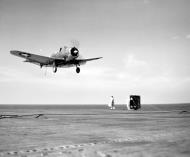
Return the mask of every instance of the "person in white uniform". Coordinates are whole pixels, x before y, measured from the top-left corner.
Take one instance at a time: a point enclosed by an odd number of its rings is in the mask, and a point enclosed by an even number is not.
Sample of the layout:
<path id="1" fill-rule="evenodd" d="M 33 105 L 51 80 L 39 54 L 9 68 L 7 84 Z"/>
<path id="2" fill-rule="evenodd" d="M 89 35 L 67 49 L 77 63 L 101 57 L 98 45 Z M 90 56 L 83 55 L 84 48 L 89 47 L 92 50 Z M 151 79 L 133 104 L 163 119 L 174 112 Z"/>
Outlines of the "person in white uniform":
<path id="1" fill-rule="evenodd" d="M 130 107 L 130 102 L 132 98 L 131 98 L 129 102 L 128 103 L 128 99 L 126 103 L 127 110 L 131 110 Z"/>
<path id="2" fill-rule="evenodd" d="M 110 108 L 111 109 L 115 109 L 115 105 L 114 98 L 115 97 L 111 96 L 110 101 L 108 105 Z"/>

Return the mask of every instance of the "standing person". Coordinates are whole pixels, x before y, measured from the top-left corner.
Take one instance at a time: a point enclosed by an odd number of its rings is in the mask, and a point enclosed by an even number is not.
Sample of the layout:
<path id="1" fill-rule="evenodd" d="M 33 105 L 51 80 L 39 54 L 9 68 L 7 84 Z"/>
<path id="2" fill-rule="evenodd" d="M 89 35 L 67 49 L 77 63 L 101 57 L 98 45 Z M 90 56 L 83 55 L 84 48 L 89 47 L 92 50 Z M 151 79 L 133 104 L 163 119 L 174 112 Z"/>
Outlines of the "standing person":
<path id="1" fill-rule="evenodd" d="M 111 96 L 110 101 L 108 105 L 110 108 L 111 109 L 115 109 L 114 98 L 115 97 Z"/>
<path id="2" fill-rule="evenodd" d="M 127 110 L 131 110 L 130 109 L 131 98 L 129 102 L 127 101 L 126 105 L 127 109 Z"/>

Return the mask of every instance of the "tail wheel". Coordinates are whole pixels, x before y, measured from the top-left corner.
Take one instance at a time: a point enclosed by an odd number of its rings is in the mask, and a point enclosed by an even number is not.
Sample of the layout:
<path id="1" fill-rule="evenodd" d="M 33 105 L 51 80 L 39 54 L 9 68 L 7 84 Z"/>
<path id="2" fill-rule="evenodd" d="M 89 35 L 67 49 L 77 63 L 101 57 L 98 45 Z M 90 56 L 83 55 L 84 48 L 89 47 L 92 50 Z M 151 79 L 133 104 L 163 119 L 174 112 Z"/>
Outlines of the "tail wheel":
<path id="1" fill-rule="evenodd" d="M 78 66 L 76 69 L 77 74 L 78 73 L 80 73 L 80 68 Z"/>

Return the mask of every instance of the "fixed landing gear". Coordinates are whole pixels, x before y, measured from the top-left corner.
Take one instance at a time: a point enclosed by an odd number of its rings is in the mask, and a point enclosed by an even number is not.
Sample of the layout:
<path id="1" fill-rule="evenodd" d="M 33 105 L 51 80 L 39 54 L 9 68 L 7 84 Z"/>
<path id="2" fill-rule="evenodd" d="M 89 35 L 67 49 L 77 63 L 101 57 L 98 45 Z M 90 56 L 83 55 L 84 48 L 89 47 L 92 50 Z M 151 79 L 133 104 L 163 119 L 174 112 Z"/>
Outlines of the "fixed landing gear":
<path id="1" fill-rule="evenodd" d="M 57 71 L 57 67 L 55 65 L 53 68 L 53 72 L 56 73 Z"/>
<path id="2" fill-rule="evenodd" d="M 56 73 L 57 71 L 57 66 L 55 62 L 53 62 L 53 67 L 52 65 L 53 69 L 53 72 Z"/>
<path id="3" fill-rule="evenodd" d="M 76 69 L 77 74 L 78 73 L 80 73 L 80 68 L 78 66 Z"/>

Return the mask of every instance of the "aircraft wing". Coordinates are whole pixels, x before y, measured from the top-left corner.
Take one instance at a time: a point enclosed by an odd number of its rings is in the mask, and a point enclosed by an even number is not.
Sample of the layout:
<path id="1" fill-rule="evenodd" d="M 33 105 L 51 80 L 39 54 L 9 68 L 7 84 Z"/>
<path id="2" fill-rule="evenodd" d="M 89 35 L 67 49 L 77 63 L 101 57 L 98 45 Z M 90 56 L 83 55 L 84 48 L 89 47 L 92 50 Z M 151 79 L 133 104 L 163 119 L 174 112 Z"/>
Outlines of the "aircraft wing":
<path id="1" fill-rule="evenodd" d="M 97 60 L 97 59 L 101 59 L 103 57 L 96 57 L 98 58 L 94 58 L 82 59 L 75 59 L 75 63 L 79 64 L 80 65 L 84 64 L 88 61 Z"/>
<path id="2" fill-rule="evenodd" d="M 19 57 L 27 59 L 26 60 L 26 62 L 35 63 L 33 64 L 42 65 L 48 65 L 53 63 L 55 59 L 48 57 L 38 55 L 25 52 L 14 50 L 10 51 L 10 53 L 14 55 Z"/>
<path id="3" fill-rule="evenodd" d="M 101 57 L 98 57 L 96 58 L 83 59 L 76 59 L 77 62 L 78 60 L 79 64 L 81 62 L 85 62 L 95 60 L 103 58 Z"/>
<path id="4" fill-rule="evenodd" d="M 26 52 L 14 50 L 10 51 L 11 54 L 22 58 L 27 59 L 23 62 L 27 62 L 32 63 L 38 65 L 42 67 L 43 66 L 50 66 L 50 67 L 54 65 L 52 64 L 56 64 L 57 67 L 66 67 L 80 65 L 84 64 L 88 61 L 96 60 L 102 58 L 102 57 L 95 58 L 83 59 L 76 59 L 68 60 L 68 61 L 64 59 L 60 58 L 55 58 L 49 57 L 33 54 Z"/>

